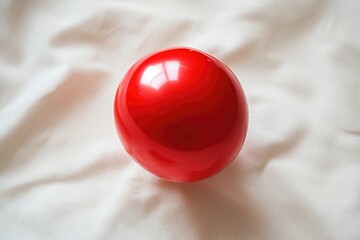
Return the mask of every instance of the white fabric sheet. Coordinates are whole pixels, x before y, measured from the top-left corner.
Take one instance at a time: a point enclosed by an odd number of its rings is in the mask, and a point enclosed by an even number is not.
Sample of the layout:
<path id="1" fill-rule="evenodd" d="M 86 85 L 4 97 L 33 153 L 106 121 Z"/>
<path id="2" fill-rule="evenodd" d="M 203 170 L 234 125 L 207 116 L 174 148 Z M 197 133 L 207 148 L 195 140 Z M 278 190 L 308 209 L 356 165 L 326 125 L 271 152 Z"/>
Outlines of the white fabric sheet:
<path id="1" fill-rule="evenodd" d="M 360 240 L 360 2 L 356 0 L 336 1 L 327 0 L 169 1 L 87 1 L 83 0 L 51 1 L 1 0 L 0 8 L 0 239 L 8 240 L 19 239 L 157 239 L 247 239 L 286 240 L 291 239 Z M 192 184 L 178 184 L 163 181 L 147 173 L 129 158 L 119 141 L 114 127 L 112 109 L 114 95 L 118 84 L 125 72 L 138 58 L 153 51 L 174 46 L 190 46 L 211 53 L 229 65 L 241 81 L 248 98 L 250 114 L 250 125 L 245 145 L 236 160 L 221 173 L 210 179 Z"/>

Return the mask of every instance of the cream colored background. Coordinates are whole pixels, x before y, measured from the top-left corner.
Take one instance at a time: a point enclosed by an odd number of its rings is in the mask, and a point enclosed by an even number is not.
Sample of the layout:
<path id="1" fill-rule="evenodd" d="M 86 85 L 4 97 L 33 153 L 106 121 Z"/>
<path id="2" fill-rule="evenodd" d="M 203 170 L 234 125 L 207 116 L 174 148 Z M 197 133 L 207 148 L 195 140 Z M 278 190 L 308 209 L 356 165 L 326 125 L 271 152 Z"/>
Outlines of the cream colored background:
<path id="1" fill-rule="evenodd" d="M 336 1 L 327 0 L 169 1 L 20 1 L 0 0 L 0 239 L 67 239 L 183 239 L 188 240 L 207 239 L 326 240 L 333 239 L 360 240 L 360 2 L 356 0 Z M 244 148 L 233 164 L 220 174 L 208 180 L 193 184 L 177 184 L 162 181 L 145 172 L 128 157 L 120 144 L 113 125 L 112 107 L 115 90 L 125 71 L 140 57 L 152 51 L 173 46 L 189 46 L 201 49 L 215 55 L 229 65 L 238 76 L 247 94 L 250 112 L 250 127 Z"/>

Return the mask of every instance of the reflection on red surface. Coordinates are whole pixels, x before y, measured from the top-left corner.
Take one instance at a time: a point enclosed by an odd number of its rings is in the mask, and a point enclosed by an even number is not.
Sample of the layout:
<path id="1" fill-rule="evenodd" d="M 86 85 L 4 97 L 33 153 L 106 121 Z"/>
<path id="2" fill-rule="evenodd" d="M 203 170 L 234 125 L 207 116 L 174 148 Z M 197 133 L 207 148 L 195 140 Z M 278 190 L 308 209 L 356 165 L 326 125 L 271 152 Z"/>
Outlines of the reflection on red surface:
<path id="1" fill-rule="evenodd" d="M 149 86 L 150 87 L 157 90 L 161 88 L 166 82 L 170 81 L 174 81 L 178 80 L 179 69 L 180 63 L 179 65 L 179 61 L 165 61 L 164 63 L 160 63 L 155 65 L 152 65 L 146 68 L 141 78 L 140 83 L 140 84 Z"/>

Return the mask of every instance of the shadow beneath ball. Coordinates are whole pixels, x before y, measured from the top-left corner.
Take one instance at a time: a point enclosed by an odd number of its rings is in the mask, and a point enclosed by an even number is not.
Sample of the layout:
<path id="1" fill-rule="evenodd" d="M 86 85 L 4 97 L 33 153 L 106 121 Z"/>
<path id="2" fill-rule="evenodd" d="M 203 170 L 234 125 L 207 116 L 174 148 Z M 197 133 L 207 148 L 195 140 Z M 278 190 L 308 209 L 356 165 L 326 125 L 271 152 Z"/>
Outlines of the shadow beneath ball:
<path id="1" fill-rule="evenodd" d="M 157 181 L 157 187 L 169 192 L 176 192 L 182 200 L 180 202 L 184 204 L 181 208 L 187 219 L 186 220 L 192 224 L 197 235 L 197 239 L 266 239 L 267 225 L 261 214 L 260 209 L 257 208 L 256 202 L 251 197 L 249 189 L 246 185 L 246 176 L 242 172 L 240 167 L 241 159 L 238 159 L 221 173 L 207 180 L 193 183 L 174 183 L 161 180 Z"/>

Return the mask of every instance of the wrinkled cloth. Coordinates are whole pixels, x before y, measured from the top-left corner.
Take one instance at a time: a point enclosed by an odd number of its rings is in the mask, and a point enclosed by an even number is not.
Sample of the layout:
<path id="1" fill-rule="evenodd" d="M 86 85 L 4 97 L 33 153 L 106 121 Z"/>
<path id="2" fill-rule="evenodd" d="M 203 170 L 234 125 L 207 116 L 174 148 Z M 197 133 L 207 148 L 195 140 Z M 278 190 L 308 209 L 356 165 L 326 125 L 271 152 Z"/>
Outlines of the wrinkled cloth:
<path id="1" fill-rule="evenodd" d="M 194 240 L 231 239 L 301 240 L 305 239 L 360 240 L 360 3 L 356 0 L 325 0 L 173 1 L 160 0 L 146 1 L 44 1 L 1 0 L 0 5 L 0 239 L 57 239 L 131 239 L 179 239 Z M 235 161 L 219 174 L 205 181 L 183 184 L 166 182 L 146 172 L 127 155 L 117 136 L 113 120 L 113 102 L 116 89 L 127 69 L 139 58 L 153 51 L 175 46 L 188 46 L 206 51 L 225 62 L 238 77 L 245 90 L 249 104 L 250 124 L 245 145 Z"/>

